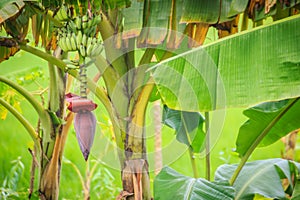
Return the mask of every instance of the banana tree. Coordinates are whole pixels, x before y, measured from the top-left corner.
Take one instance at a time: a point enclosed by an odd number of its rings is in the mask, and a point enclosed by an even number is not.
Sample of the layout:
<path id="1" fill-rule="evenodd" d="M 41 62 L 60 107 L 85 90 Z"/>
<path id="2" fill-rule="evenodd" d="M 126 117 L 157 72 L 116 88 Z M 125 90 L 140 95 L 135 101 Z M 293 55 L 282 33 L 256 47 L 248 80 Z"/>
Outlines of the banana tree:
<path id="1" fill-rule="evenodd" d="M 75 128 L 79 144 L 85 159 L 88 157 L 95 130 L 95 118 L 92 112 L 97 106 L 87 98 L 87 87 L 99 99 L 106 109 L 113 125 L 122 174 L 123 189 L 118 198 L 137 199 L 151 199 L 149 172 L 145 134 L 145 112 L 153 90 L 157 88 L 159 95 L 165 105 L 172 109 L 196 112 L 208 112 L 228 106 L 233 107 L 248 106 L 260 102 L 299 96 L 299 80 L 296 72 L 299 61 L 295 55 L 299 55 L 299 46 L 293 41 L 300 36 L 296 28 L 299 23 L 299 17 L 294 17 L 263 27 L 229 37 L 211 44 L 187 51 L 191 47 L 197 47 L 203 43 L 210 25 L 218 28 L 220 38 L 237 31 L 237 15 L 245 11 L 258 25 L 263 18 L 272 14 L 279 19 L 286 16 L 279 11 L 291 9 L 297 3 L 281 5 L 285 9 L 269 4 L 262 10 L 261 2 L 251 1 L 204 1 L 198 2 L 186 0 L 176 1 L 131 1 L 127 0 L 107 1 L 63 1 L 32 1 L 13 0 L 1 3 L 1 11 L 9 10 L 8 14 L 0 14 L 4 29 L 12 37 L 3 39 L 0 52 L 4 60 L 8 58 L 20 49 L 31 53 L 49 62 L 49 105 L 45 108 L 33 98 L 30 93 L 5 77 L 1 77 L 0 80 L 20 92 L 33 106 L 40 118 L 43 129 L 38 133 L 8 104 L 1 102 L 8 109 L 27 127 L 36 144 L 36 150 L 40 160 L 40 183 L 39 190 L 41 199 L 57 199 L 62 155 L 68 129 L 75 113 Z M 67 96 L 69 115 L 66 114 L 65 95 L 69 89 L 65 87 L 67 74 L 80 79 L 80 94 Z M 86 76 L 86 67 L 89 60 L 95 63 L 104 81 L 104 85 L 97 84 Z M 33 36 L 36 44 L 42 39 L 41 43 L 45 48 L 45 52 L 28 45 L 26 40 L 29 18 L 31 18 Z M 78 60 L 68 65 L 63 60 L 71 50 L 78 54 Z M 137 47 L 144 51 L 140 59 L 136 56 Z M 194 137 L 199 139 L 200 147 L 205 138 Z M 243 28 L 247 28 L 247 19 L 244 19 Z M 259 55 L 265 51 L 268 58 Z M 274 14 L 275 7 L 280 14 Z M 288 37 L 282 31 L 288 31 Z M 260 76 L 251 76 L 257 72 Z M 250 41 L 256 44 L 249 46 Z M 105 53 L 100 53 L 103 47 Z M 233 54 L 238 59 L 232 59 Z M 260 82 L 255 81 L 259 78 Z"/>

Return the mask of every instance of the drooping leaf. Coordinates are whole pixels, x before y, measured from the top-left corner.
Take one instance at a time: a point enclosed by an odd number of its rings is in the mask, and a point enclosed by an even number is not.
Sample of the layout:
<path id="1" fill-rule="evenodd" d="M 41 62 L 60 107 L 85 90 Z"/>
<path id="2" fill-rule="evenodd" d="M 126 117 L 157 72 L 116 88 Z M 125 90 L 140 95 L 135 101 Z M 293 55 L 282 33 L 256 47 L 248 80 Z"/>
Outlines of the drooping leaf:
<path id="1" fill-rule="evenodd" d="M 0 24 L 6 20 L 20 12 L 20 11 L 25 5 L 26 4 L 22 1 L 24 0 L 1 0 L 0 3 Z"/>
<path id="2" fill-rule="evenodd" d="M 240 13 L 244 12 L 247 6 L 249 0 L 232 0 L 232 2 L 231 2 L 229 11 L 227 15 L 229 16 L 227 17 L 232 17 L 238 14 L 239 13 Z"/>
<path id="3" fill-rule="evenodd" d="M 300 102 L 297 97 L 297 99 L 284 100 L 276 102 L 270 102 L 264 103 L 248 109 L 243 112 L 249 119 L 240 128 L 238 136 L 236 143 L 237 147 L 236 151 L 243 157 L 253 144 L 259 144 L 259 146 L 266 146 L 272 144 L 292 131 L 300 128 L 300 120 L 299 116 L 300 106 Z"/>
<path id="4" fill-rule="evenodd" d="M 0 63 L 5 60 L 10 59 L 8 58 L 16 54 L 20 49 L 15 40 L 14 40 L 10 38 L 0 38 Z"/>
<path id="5" fill-rule="evenodd" d="M 154 199 L 159 200 L 172 200 L 176 199 L 193 200 L 195 199 L 200 200 L 234 200 L 234 189 L 225 182 L 210 182 L 206 180 L 201 178 L 197 179 L 188 177 L 183 175 L 168 167 L 164 167 L 159 174 L 155 177 L 154 184 Z"/>
<path id="6" fill-rule="evenodd" d="M 13 38 L 18 40 L 19 41 L 23 41 L 26 37 L 28 32 L 29 22 L 30 17 L 36 12 L 29 6 L 31 5 L 24 4 L 26 5 L 22 8 L 17 16 L 18 17 L 9 18 L 11 19 L 5 21 L 3 24 L 3 26 L 7 34 L 12 36 Z"/>
<path id="7" fill-rule="evenodd" d="M 168 31 L 167 41 L 167 45 L 166 45 L 168 49 L 174 49 L 178 48 L 181 43 L 181 42 L 183 39 L 184 38 L 182 32 L 183 34 L 185 30 L 187 25 L 184 23 L 180 23 L 180 21 L 182 13 L 184 0 L 176 0 L 178 1 L 173 1 L 172 6 L 171 11 L 169 24 Z"/>
<path id="8" fill-rule="evenodd" d="M 300 38 L 300 32 L 297 30 L 300 25 L 300 16 L 298 15 L 275 22 L 267 26 L 262 26 L 249 31 L 233 35 L 208 45 L 194 49 L 166 60 L 156 65 L 153 76 L 163 100 L 168 107 L 176 110 L 195 111 L 205 111 L 228 107 L 241 107 L 253 105 L 263 102 L 295 97 L 300 95 L 299 62 L 300 64 L 300 47 L 294 38 Z"/>
<path id="9" fill-rule="evenodd" d="M 131 0 L 104 0 L 105 9 L 106 9 L 109 10 L 107 9 L 123 8 L 127 7 L 131 5 Z"/>
<path id="10" fill-rule="evenodd" d="M 191 23 L 192 22 L 204 22 L 212 24 L 221 23 L 223 22 L 232 20 L 232 17 L 244 11 L 248 3 L 249 2 L 245 0 L 241 1 L 231 0 L 214 0 L 210 1 L 202 0 L 201 1 L 197 0 L 184 0 L 183 13 L 181 18 L 181 22 Z"/>
<path id="11" fill-rule="evenodd" d="M 121 10 L 124 20 L 124 27 L 122 35 L 123 39 L 125 39 L 133 37 L 137 37 L 140 33 L 143 23 L 143 16 L 144 2 L 140 2 L 137 0 L 133 0 L 131 6 L 127 8 L 122 9 L 122 12 Z"/>
<path id="12" fill-rule="evenodd" d="M 233 185 L 236 191 L 235 199 L 244 200 L 252 199 L 256 193 L 268 198 L 281 199 L 286 199 L 285 196 L 286 195 L 284 189 L 282 185 L 281 179 L 287 178 L 292 188 L 294 184 L 293 179 L 293 175 L 297 174 L 300 167 L 300 164 L 295 162 L 277 158 L 278 159 L 273 159 L 263 160 L 246 163 Z M 238 166 L 234 164 L 230 165 L 226 164 L 221 166 L 216 170 L 215 177 L 215 181 L 220 181 L 229 180 Z"/>
<path id="13" fill-rule="evenodd" d="M 166 106 L 164 106 L 163 113 L 163 123 L 168 126 L 172 128 L 176 131 L 176 139 L 180 142 L 185 144 L 189 147 L 191 147 L 194 152 L 198 153 L 202 150 L 204 139 L 205 141 L 205 134 L 203 130 L 204 119 L 202 115 L 200 113 L 196 112 L 191 112 L 179 111 L 170 109 Z"/>
<path id="14" fill-rule="evenodd" d="M 161 44 L 164 40 L 166 36 L 168 31 L 167 27 L 168 27 L 171 10 L 171 0 L 145 0 L 144 2 L 145 6 L 144 7 L 143 28 L 139 37 L 138 36 L 137 44 L 140 48 L 141 47 L 148 45 L 156 45 Z"/>

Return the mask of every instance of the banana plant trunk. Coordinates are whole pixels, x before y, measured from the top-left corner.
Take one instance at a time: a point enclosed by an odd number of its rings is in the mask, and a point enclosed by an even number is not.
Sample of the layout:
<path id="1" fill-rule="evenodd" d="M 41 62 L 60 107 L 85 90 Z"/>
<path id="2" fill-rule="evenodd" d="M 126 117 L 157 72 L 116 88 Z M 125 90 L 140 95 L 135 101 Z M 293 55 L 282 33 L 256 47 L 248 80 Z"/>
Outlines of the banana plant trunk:
<path id="1" fill-rule="evenodd" d="M 45 200 L 57 200 L 59 195 L 59 187 L 60 175 L 62 160 L 62 155 L 65 144 L 67 133 L 70 126 L 72 120 L 69 119 L 73 117 L 72 115 L 68 115 L 66 119 L 66 124 L 62 125 L 61 119 L 64 119 L 65 111 L 64 113 L 65 99 L 65 77 L 65 73 L 60 69 L 49 62 L 48 64 L 50 80 L 49 87 L 49 95 L 48 108 L 51 118 L 53 127 L 53 132 L 50 137 L 43 135 L 43 140 L 41 145 L 42 149 L 40 157 L 39 192 L 40 199 Z M 56 58 L 62 58 L 61 51 L 58 47 L 53 53 Z"/>
<path id="2" fill-rule="evenodd" d="M 124 197 L 127 196 L 126 200 L 127 199 L 142 200 L 151 200 L 150 182 L 149 173 L 149 168 L 147 158 L 146 146 L 145 133 L 145 115 L 149 97 L 153 88 L 153 84 L 149 84 L 144 86 L 133 108 L 127 124 L 125 144 L 124 145 L 125 159 L 122 171 L 122 178 Z"/>
<path id="3" fill-rule="evenodd" d="M 122 178 L 123 190 L 125 193 L 123 197 L 127 196 L 126 200 L 127 199 L 132 200 L 151 200 L 150 183 L 148 165 L 146 150 L 144 131 L 144 127 L 137 127 L 137 125 L 131 122 L 128 124 L 129 128 L 126 134 L 125 149 L 125 160 L 123 165 L 122 174 Z"/>

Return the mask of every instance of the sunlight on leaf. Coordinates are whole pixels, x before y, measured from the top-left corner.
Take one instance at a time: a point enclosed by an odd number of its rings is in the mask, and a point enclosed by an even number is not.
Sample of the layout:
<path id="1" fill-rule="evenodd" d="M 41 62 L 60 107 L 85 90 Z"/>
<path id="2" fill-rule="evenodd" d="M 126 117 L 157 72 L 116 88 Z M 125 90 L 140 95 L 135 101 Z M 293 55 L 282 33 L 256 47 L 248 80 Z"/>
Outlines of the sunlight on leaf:
<path id="1" fill-rule="evenodd" d="M 292 98 L 300 95 L 300 90 L 299 67 L 300 60 L 298 55 L 300 51 L 300 46 L 295 42 L 295 38 L 300 38 L 300 33 L 298 29 L 300 25 L 300 15 L 298 15 L 274 22 L 270 25 L 257 28 L 230 36 L 205 46 L 191 50 L 168 59 L 156 65 L 151 69 L 156 69 L 153 75 L 159 91 L 163 100 L 169 108 L 188 111 L 207 111 L 227 107 L 245 107 L 257 104 L 261 102 L 278 100 L 286 98 Z"/>
<path id="2" fill-rule="evenodd" d="M 300 128 L 300 117 L 299 119 L 300 102 L 299 100 L 291 106 L 288 106 L 292 103 L 298 99 L 293 99 L 289 100 L 284 100 L 276 102 L 267 102 L 253 107 L 248 109 L 243 112 L 249 119 L 240 128 L 237 140 L 236 142 L 237 150 L 241 157 L 244 156 L 251 146 L 256 140 L 260 140 L 259 146 L 267 146 L 272 144 L 292 131 Z M 266 134 L 266 129 L 268 131 Z"/>
<path id="3" fill-rule="evenodd" d="M 234 189 L 225 182 L 210 182 L 206 180 L 201 178 L 197 179 L 188 177 L 183 175 L 168 167 L 164 167 L 159 174 L 155 177 L 154 184 L 154 199 L 161 200 L 172 200 L 179 199 L 192 200 L 196 199 L 203 200 L 234 200 Z"/>
<path id="4" fill-rule="evenodd" d="M 293 187 L 293 177 L 296 173 L 297 176 L 300 168 L 300 164 L 295 162 L 277 158 L 275 159 L 262 160 L 246 163 L 244 167 L 237 178 L 233 186 L 236 190 L 236 199 L 248 199 L 253 198 L 255 194 L 259 194 L 265 197 L 269 198 L 284 199 L 286 194 L 283 188 L 281 179 L 286 178 L 289 180 L 289 184 Z M 215 181 L 220 181 L 229 180 L 238 165 L 234 164 L 226 164 L 221 166 L 216 170 L 215 177 Z"/>

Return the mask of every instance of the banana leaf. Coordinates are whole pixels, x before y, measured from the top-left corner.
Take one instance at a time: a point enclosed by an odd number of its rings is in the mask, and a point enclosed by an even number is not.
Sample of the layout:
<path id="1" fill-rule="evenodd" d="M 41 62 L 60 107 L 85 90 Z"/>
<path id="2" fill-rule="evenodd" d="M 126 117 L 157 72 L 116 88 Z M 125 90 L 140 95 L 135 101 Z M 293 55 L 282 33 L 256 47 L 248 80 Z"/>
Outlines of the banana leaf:
<path id="1" fill-rule="evenodd" d="M 143 47 L 147 45 L 157 45 L 162 43 L 165 39 L 168 31 L 167 27 L 169 22 L 171 10 L 171 5 L 172 1 L 170 0 L 145 0 L 144 4 L 146 5 L 144 7 L 143 28 L 139 37 L 138 36 L 137 45 L 139 47 Z"/>
<path id="2" fill-rule="evenodd" d="M 298 28 L 300 25 L 300 15 L 291 17 L 277 21 L 269 25 L 263 26 L 224 38 L 210 44 L 183 53 L 159 63 L 150 69 L 155 70 L 153 76 L 163 100 L 168 107 L 172 109 L 196 112 L 201 111 L 209 111 L 229 107 L 248 107 L 262 102 L 279 100 L 296 97 L 300 95 L 300 80 L 299 75 L 300 53 L 300 45 L 296 42 L 300 37 L 300 33 Z"/>
<path id="3" fill-rule="evenodd" d="M 175 130 L 176 130 L 176 139 L 180 142 L 187 145 L 187 146 L 192 148 L 193 152 L 198 153 L 203 150 L 205 138 L 205 134 L 203 130 L 204 118 L 200 113 L 196 112 L 191 112 L 179 111 L 170 109 L 166 106 L 164 106 L 163 113 L 163 120 L 162 118 L 163 124 L 164 124 L 170 127 Z"/>
<path id="4" fill-rule="evenodd" d="M 21 9 L 25 6 L 25 2 L 24 4 L 23 0 L 1 0 L 0 3 L 0 24 L 11 17 L 12 17 L 18 13 L 19 13 Z"/>
<path id="5" fill-rule="evenodd" d="M 182 12 L 181 22 L 191 23 L 192 22 L 204 22 L 212 24 L 225 22 L 228 21 L 232 20 L 234 16 L 244 11 L 249 1 L 245 0 L 240 1 L 232 0 L 214 0 L 210 1 L 204 0 L 184 0 L 183 13 Z"/>
<path id="6" fill-rule="evenodd" d="M 276 102 L 270 102 L 264 103 L 248 109 L 243 112 L 249 119 L 241 126 L 239 132 L 238 137 L 236 143 L 237 148 L 236 150 L 242 158 L 249 150 L 254 148 L 254 144 L 258 145 L 262 147 L 272 144 L 289 133 L 299 128 L 300 128 L 300 117 L 299 119 L 300 103 L 299 98 L 295 98 L 297 99 L 284 100 Z"/>
<path id="7" fill-rule="evenodd" d="M 122 9 L 122 13 L 124 20 L 123 32 L 122 35 L 123 39 L 132 38 L 132 37 L 136 37 L 139 35 L 142 28 L 143 22 L 143 16 L 144 2 L 138 2 L 137 0 L 133 0 L 131 5 L 130 7 Z"/>
<path id="8" fill-rule="evenodd" d="M 200 200 L 234 200 L 234 191 L 233 187 L 229 186 L 227 182 L 210 182 L 204 179 L 200 178 L 197 179 L 188 177 L 183 175 L 168 167 L 164 167 L 159 174 L 155 177 L 154 184 L 154 199 L 159 200 L 173 200 L 178 199 L 191 200 L 195 199 Z"/>
<path id="9" fill-rule="evenodd" d="M 253 199 L 256 193 L 267 198 L 278 199 L 286 199 L 286 191 L 290 195 L 294 188 L 294 177 L 298 176 L 298 172 L 300 168 L 300 164 L 295 162 L 277 158 L 275 159 L 262 160 L 246 163 L 244 167 L 237 178 L 233 186 L 236 191 L 235 199 L 244 200 Z M 232 175 L 237 168 L 237 164 L 226 164 L 221 166 L 216 170 L 215 175 L 215 181 L 222 181 L 229 180 Z M 287 179 L 289 187 L 291 187 L 291 190 L 284 190 L 281 179 Z"/>

